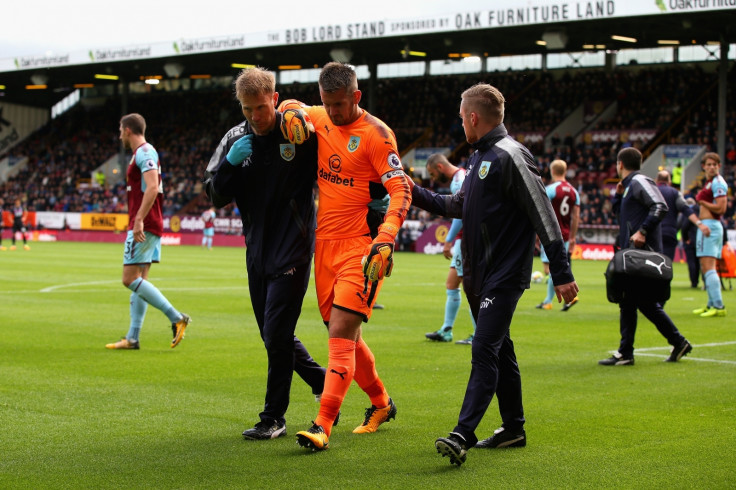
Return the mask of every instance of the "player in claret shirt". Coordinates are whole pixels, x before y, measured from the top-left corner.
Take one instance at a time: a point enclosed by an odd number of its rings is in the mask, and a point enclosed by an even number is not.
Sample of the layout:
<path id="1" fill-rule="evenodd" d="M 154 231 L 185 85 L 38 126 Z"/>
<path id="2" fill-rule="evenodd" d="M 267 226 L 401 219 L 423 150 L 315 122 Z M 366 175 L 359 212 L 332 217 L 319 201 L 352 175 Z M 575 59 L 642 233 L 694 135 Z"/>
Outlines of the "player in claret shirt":
<path id="1" fill-rule="evenodd" d="M 580 204 L 580 199 L 576 190 L 566 181 L 565 176 L 567 168 L 566 162 L 562 160 L 554 160 L 550 165 L 550 172 L 553 182 L 546 187 L 546 193 L 552 204 L 565 244 L 568 254 L 575 250 L 575 239 L 579 222 Z M 555 296 L 554 283 L 549 277 L 547 283 L 547 295 L 543 301 L 535 307 L 546 310 L 552 309 L 552 302 Z M 549 261 L 542 245 L 540 248 L 541 257 L 545 270 L 545 275 L 549 275 Z M 562 311 L 568 311 L 578 300 L 577 296 L 571 301 L 563 306 Z"/>
<path id="2" fill-rule="evenodd" d="M 214 227 L 214 221 L 216 217 L 215 208 L 211 207 L 202 213 L 201 218 L 204 224 L 203 234 L 202 241 L 202 248 L 206 247 L 209 251 L 212 249 L 213 240 L 215 228 Z"/>
<path id="3" fill-rule="evenodd" d="M 706 177 L 705 185 L 696 196 L 696 201 L 700 207 L 696 245 L 696 254 L 699 259 L 709 301 L 705 307 L 696 309 L 693 313 L 702 317 L 725 317 L 727 313 L 722 298 L 721 285 L 716 268 L 716 261 L 721 258 L 721 253 L 723 245 L 723 227 L 720 219 L 727 206 L 727 194 L 728 188 L 724 179 L 720 174 L 720 158 L 718 154 L 710 152 L 705 154 L 702 163 L 702 167 Z"/>
<path id="4" fill-rule="evenodd" d="M 159 158 L 155 148 L 145 140 L 146 121 L 140 114 L 133 113 L 122 117 L 119 126 L 121 140 L 126 148 L 133 150 L 133 156 L 127 170 L 127 191 L 129 226 L 125 243 L 122 283 L 131 290 L 130 303 L 130 314 L 131 320 L 128 333 L 120 341 L 105 345 L 109 349 L 139 349 L 139 334 L 149 304 L 163 312 L 171 322 L 173 334 L 171 349 L 179 344 L 190 321 L 190 317 L 179 312 L 158 289 L 148 279 L 151 263 L 159 263 L 161 254 L 161 236 L 163 232 L 163 215 L 162 211 L 163 191 Z"/>

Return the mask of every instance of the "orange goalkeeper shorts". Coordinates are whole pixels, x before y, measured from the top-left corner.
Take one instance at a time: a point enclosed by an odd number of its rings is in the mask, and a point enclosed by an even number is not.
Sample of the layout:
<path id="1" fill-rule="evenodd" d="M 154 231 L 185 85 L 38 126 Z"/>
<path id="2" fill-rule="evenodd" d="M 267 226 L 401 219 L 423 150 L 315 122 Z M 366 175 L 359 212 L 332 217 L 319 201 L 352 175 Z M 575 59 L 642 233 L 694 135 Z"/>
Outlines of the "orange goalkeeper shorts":
<path id="1" fill-rule="evenodd" d="M 374 303 L 382 284 L 383 280 L 372 283 L 367 283 L 363 274 L 361 262 L 364 250 L 372 241 L 368 235 L 353 238 L 330 240 L 320 239 L 316 240 L 314 261 L 315 265 L 315 281 L 317 297 L 321 315 L 326 324 L 330 319 L 331 311 L 333 307 L 356 314 L 363 317 L 363 321 L 367 322 L 371 315 Z"/>

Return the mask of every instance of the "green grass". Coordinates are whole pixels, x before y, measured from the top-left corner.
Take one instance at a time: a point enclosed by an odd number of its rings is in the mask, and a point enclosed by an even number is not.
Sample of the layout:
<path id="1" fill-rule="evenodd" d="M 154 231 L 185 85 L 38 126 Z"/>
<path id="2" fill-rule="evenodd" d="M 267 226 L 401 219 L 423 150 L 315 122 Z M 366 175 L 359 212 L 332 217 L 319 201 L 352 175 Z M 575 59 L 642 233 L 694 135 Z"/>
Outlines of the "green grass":
<path id="1" fill-rule="evenodd" d="M 511 328 L 523 379 L 529 445 L 525 449 L 471 451 L 466 464 L 458 469 L 434 452 L 433 441 L 454 428 L 470 369 L 470 347 L 426 342 L 423 333 L 437 329 L 442 322 L 448 262 L 440 256 L 397 253 L 394 274 L 385 283 L 379 302 L 385 305 L 364 328 L 364 336 L 376 355 L 378 371 L 398 408 L 398 417 L 372 435 L 353 435 L 350 430 L 361 422 L 368 398 L 353 384 L 343 406 L 340 425 L 333 431 L 328 452 L 310 453 L 295 444 L 294 432 L 308 427 L 319 409 L 308 388 L 297 376 L 293 384 L 287 437 L 272 441 L 243 441 L 240 433 L 257 421 L 265 391 L 266 357 L 249 302 L 243 249 L 233 248 L 164 247 L 163 263 L 153 267 L 150 278 L 177 307 L 194 318 L 180 347 L 169 349 L 171 332 L 164 314 L 150 307 L 142 330 L 140 351 L 107 351 L 104 346 L 127 332 L 129 293 L 120 283 L 123 244 L 32 243 L 32 251 L 0 252 L 0 488 L 146 487 L 151 488 L 483 488 L 733 488 L 736 484 L 736 407 L 736 330 L 733 318 L 700 320 L 689 311 L 705 303 L 705 292 L 689 289 L 685 265 L 676 264 L 673 297 L 666 307 L 678 327 L 695 346 L 691 355 L 678 364 L 662 363 L 669 346 L 650 323 L 640 316 L 635 367 L 605 368 L 596 364 L 618 345 L 618 308 L 604 299 L 603 262 L 575 262 L 574 270 L 581 289 L 581 302 L 568 312 L 535 310 L 544 295 L 544 284 L 535 284 L 521 299 Z M 318 313 L 314 291 L 310 287 L 297 333 L 319 363 L 327 362 L 326 332 Z M 478 430 L 478 437 L 487 437 L 500 423 L 495 399 Z M 465 305 L 456 323 L 456 340 L 472 331 Z M 736 308 L 733 291 L 723 293 L 727 307 Z"/>

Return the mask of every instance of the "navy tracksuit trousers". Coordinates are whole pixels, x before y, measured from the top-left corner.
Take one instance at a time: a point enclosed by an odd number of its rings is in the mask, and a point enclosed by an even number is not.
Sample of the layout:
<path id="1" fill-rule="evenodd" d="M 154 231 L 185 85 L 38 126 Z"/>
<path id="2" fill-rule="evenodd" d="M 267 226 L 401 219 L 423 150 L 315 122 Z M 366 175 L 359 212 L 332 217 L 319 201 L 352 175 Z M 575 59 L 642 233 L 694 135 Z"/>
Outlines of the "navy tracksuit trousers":
<path id="1" fill-rule="evenodd" d="M 654 324 L 657 329 L 667 340 L 670 345 L 679 346 L 685 340 L 663 308 L 661 304 L 646 298 L 646 292 L 640 292 L 628 295 L 619 303 L 620 311 L 620 327 L 621 339 L 618 351 L 626 358 L 633 358 L 634 342 L 639 310 L 650 321 Z"/>
<path id="2" fill-rule="evenodd" d="M 503 425 L 506 429 L 513 430 L 523 427 L 525 422 L 523 410 L 520 372 L 514 350 L 514 346 L 509 334 L 512 317 L 523 290 L 505 289 L 490 289 L 479 296 L 466 294 L 477 326 L 472 345 L 471 371 L 457 425 L 453 431 L 462 435 L 471 448 L 478 441 L 475 431 L 484 415 L 494 395 L 497 394 L 500 413 Z"/>
<path id="3" fill-rule="evenodd" d="M 259 416 L 262 421 L 268 423 L 275 421 L 285 423 L 285 416 L 288 406 L 292 377 L 294 371 L 310 386 L 314 394 L 323 393 L 325 370 L 311 357 L 306 348 L 294 334 L 309 280 L 311 267 L 310 262 L 279 275 L 264 277 L 254 271 L 248 270 L 249 289 L 255 316 L 268 355 L 268 367 L 267 386 L 264 409 Z"/>

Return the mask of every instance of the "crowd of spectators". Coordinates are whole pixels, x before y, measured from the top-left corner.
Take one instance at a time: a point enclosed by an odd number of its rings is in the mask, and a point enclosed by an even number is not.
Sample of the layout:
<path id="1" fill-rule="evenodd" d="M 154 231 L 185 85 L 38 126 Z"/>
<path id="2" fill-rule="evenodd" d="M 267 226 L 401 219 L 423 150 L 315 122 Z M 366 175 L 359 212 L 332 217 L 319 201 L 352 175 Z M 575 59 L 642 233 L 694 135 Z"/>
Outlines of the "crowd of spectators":
<path id="1" fill-rule="evenodd" d="M 389 124 L 395 132 L 401 149 L 417 144 L 426 147 L 447 147 L 454 151 L 452 161 L 463 167 L 469 150 L 458 114 L 460 92 L 481 80 L 499 87 L 507 99 L 505 123 L 511 133 L 538 132 L 549 135 L 580 103 L 618 102 L 618 110 L 612 118 L 595 123 L 593 129 L 653 129 L 660 133 L 677 130 L 671 142 L 705 145 L 714 151 L 717 101 L 712 94 L 696 107 L 691 104 L 717 77 L 696 67 L 671 66 L 655 68 L 629 67 L 612 71 L 597 69 L 557 72 L 525 71 L 462 75 L 379 79 L 371 94 L 365 91 L 362 105 Z M 91 177 L 93 170 L 119 153 L 118 127 L 120 99 L 112 98 L 101 104 L 81 104 L 45 126 L 8 152 L 12 159 L 29 158 L 24 169 L 0 185 L 0 194 L 8 203 L 20 197 L 29 209 L 80 212 L 126 212 L 124 181 L 101 186 Z M 205 91 L 182 91 L 130 96 L 127 112 L 141 112 L 148 121 L 147 140 L 158 149 L 164 171 L 164 214 L 198 214 L 209 205 L 202 191 L 201 179 L 211 154 L 224 133 L 243 118 L 230 88 Z M 549 163 L 558 157 L 568 162 L 568 178 L 581 192 L 581 223 L 588 225 L 615 226 L 608 195 L 615 179 L 615 157 L 622 145 L 634 144 L 644 150 L 646 141 L 615 141 L 592 143 L 578 135 L 554 133 L 547 142 L 527 143 L 536 157 L 540 173 L 547 179 Z M 308 104 L 320 104 L 315 84 L 294 83 L 277 87 L 282 99 L 296 98 Z M 734 188 L 736 110 L 727 112 L 727 152 L 724 170 L 730 186 Z M 432 217 L 413 210 L 409 218 L 431 221 Z M 220 212 L 223 216 L 238 212 L 232 206 Z M 733 201 L 730 197 L 729 219 L 733 220 Z M 122 161 L 120 167 L 124 173 L 128 161 Z"/>

